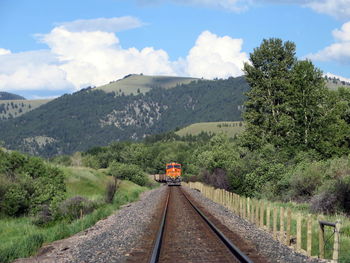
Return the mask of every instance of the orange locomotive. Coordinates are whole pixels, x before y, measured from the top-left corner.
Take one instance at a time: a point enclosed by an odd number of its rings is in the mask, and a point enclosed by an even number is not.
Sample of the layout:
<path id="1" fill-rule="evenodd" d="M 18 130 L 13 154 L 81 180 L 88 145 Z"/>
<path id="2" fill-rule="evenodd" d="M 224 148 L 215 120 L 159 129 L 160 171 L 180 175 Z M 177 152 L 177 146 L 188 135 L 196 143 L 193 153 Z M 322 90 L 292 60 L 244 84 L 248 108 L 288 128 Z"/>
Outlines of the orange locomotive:
<path id="1" fill-rule="evenodd" d="M 181 185 L 181 164 L 180 164 L 173 162 L 171 163 L 167 163 L 166 166 L 166 180 L 168 185 Z"/>

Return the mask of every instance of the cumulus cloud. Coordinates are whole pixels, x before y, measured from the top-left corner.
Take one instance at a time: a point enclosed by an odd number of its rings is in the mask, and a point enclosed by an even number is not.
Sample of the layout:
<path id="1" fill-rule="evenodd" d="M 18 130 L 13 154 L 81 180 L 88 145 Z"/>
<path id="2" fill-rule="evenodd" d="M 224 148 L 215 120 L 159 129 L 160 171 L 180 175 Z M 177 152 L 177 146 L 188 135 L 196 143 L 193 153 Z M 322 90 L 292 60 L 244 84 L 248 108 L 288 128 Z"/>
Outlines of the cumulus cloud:
<path id="1" fill-rule="evenodd" d="M 67 75 L 67 79 L 78 89 L 87 85 L 101 85 L 115 79 L 131 73 L 160 74 L 175 74 L 170 65 L 169 57 L 165 51 L 161 50 L 156 50 L 151 47 L 146 47 L 140 50 L 135 48 L 123 49 L 120 44 L 119 40 L 114 33 L 104 32 L 99 31 L 93 32 L 71 32 L 63 27 L 56 27 L 48 34 L 42 38 L 42 42 L 46 43 L 50 48 L 51 52 L 57 56 L 58 60 L 63 64 L 59 66 Z"/>
<path id="2" fill-rule="evenodd" d="M 4 55 L 0 55 L 0 86 L 7 90 L 54 90 L 59 91 L 64 89 L 70 91 L 78 90 L 88 86 L 99 86 L 132 73 L 141 73 L 151 75 L 174 75 L 213 78 L 223 78 L 241 75 L 244 61 L 248 60 L 247 56 L 242 50 L 243 39 L 234 39 L 228 36 L 220 37 L 208 31 L 203 32 L 198 38 L 195 44 L 186 57 L 171 61 L 166 51 L 147 46 L 141 49 L 133 48 L 123 48 L 118 37 L 112 32 L 98 30 L 94 31 L 75 31 L 79 28 L 68 29 L 66 25 L 55 26 L 48 34 L 38 36 L 40 41 L 47 45 L 49 49 L 36 51 L 17 53 L 11 53 L 6 50 L 0 50 Z M 87 28 L 93 29 L 89 24 Z"/>
<path id="3" fill-rule="evenodd" d="M 11 52 L 11 51 L 6 49 L 0 48 L 0 55 L 4 55 L 12 53 Z"/>
<path id="4" fill-rule="evenodd" d="M 337 29 L 332 32 L 334 37 L 336 41 L 334 43 L 320 51 L 314 54 L 309 54 L 307 57 L 313 60 L 324 61 L 336 61 L 345 64 L 350 64 L 350 22 L 344 23 L 341 29 Z"/>
<path id="5" fill-rule="evenodd" d="M 310 1 L 304 5 L 311 8 L 316 11 L 320 13 L 327 14 L 341 19 L 345 19 L 350 18 L 350 0 L 316 0 L 312 1 Z"/>
<path id="6" fill-rule="evenodd" d="M 244 61 L 248 61 L 247 53 L 241 52 L 243 41 L 242 39 L 234 39 L 228 36 L 220 37 L 208 31 L 204 31 L 198 38 L 194 46 L 190 51 L 187 57 L 187 71 L 190 76 L 207 78 L 211 79 L 216 77 L 221 78 L 226 78 L 230 76 L 238 76 L 243 74 L 242 70 Z"/>
<path id="7" fill-rule="evenodd" d="M 72 89 L 73 85 L 67 81 L 65 72 L 60 69 L 58 63 L 57 59 L 49 50 L 40 50 L 38 51 L 33 51 L 17 53 L 9 53 L 9 54 L 0 56 L 0 88 L 8 90 L 29 90 L 42 89 L 49 90 Z"/>
<path id="8" fill-rule="evenodd" d="M 59 23 L 58 26 L 64 27 L 66 29 L 71 32 L 90 31 L 118 32 L 125 30 L 141 27 L 145 24 L 137 18 L 129 16 L 122 16 L 124 17 L 105 18 L 101 18 L 86 20 L 80 19 L 82 20 L 75 20 L 75 21 Z"/>

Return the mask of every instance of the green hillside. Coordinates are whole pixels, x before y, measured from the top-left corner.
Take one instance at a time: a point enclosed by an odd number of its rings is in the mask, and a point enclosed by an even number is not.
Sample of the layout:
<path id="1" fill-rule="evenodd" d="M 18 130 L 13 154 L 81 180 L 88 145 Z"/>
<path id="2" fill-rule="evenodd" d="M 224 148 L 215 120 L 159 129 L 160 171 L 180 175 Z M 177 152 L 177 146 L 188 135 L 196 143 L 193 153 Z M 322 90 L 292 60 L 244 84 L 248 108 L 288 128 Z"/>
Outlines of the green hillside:
<path id="1" fill-rule="evenodd" d="M 4 120 L 21 116 L 21 115 L 35 109 L 44 104 L 50 101 L 50 99 L 44 99 L 40 100 L 0 100 L 0 120 Z"/>
<path id="2" fill-rule="evenodd" d="M 192 135 L 197 135 L 203 132 L 210 134 L 213 134 L 224 133 L 228 135 L 228 137 L 233 137 L 236 135 L 241 133 L 244 129 L 244 123 L 240 121 L 235 121 L 233 122 L 209 122 L 195 123 L 183 128 L 176 132 L 176 134 L 181 136 Z"/>
<path id="3" fill-rule="evenodd" d="M 22 116 L 4 122 L 0 127 L 0 140 L 4 142 L 7 148 L 44 156 L 51 156 L 59 154 L 68 154 L 73 152 L 86 150 L 94 146 L 105 145 L 112 141 L 141 140 L 148 135 L 163 133 L 198 122 L 240 121 L 242 108 L 245 99 L 244 94 L 249 88 L 244 77 L 213 81 L 201 80 L 194 81 L 189 84 L 183 84 L 170 89 L 160 88 L 153 88 L 145 94 L 116 96 L 112 93 L 107 93 L 97 89 L 86 89 L 69 95 L 67 94 L 49 102 L 36 109 Z"/>
<path id="4" fill-rule="evenodd" d="M 119 95 L 128 95 L 133 94 L 135 95 L 139 93 L 145 93 L 156 87 L 168 89 L 182 84 L 187 84 L 198 79 L 194 78 L 184 77 L 162 76 L 151 76 L 134 74 L 130 74 L 119 80 L 111 82 L 109 84 L 98 87 L 95 89 L 100 89 L 106 92 L 114 92 Z"/>

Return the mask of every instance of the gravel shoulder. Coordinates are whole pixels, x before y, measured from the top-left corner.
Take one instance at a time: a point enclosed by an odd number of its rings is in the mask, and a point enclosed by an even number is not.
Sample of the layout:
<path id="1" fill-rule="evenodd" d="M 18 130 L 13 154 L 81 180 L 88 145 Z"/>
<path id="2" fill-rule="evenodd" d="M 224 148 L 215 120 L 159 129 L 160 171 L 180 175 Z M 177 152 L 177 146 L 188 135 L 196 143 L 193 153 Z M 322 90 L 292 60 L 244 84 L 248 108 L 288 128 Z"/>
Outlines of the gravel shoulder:
<path id="1" fill-rule="evenodd" d="M 88 263 L 89 262 L 125 262 L 132 248 L 136 245 L 146 228 L 152 220 L 159 202 L 163 197 L 167 187 L 162 187 L 145 192 L 140 195 L 140 200 L 123 206 L 114 214 L 103 220 L 98 221 L 95 225 L 77 234 L 65 239 L 56 241 L 41 248 L 38 254 L 34 257 L 23 259 L 19 259 L 15 261 L 16 263 L 53 262 L 61 263 L 72 262 Z"/>
<path id="2" fill-rule="evenodd" d="M 314 263 L 319 262 L 328 262 L 326 261 L 314 258 L 310 258 L 294 251 L 288 247 L 274 240 L 270 234 L 258 228 L 253 224 L 241 218 L 229 210 L 225 207 L 210 200 L 205 197 L 198 191 L 187 187 L 183 187 L 186 192 L 198 203 L 204 207 L 211 214 L 232 231 L 243 237 L 254 246 L 255 246 L 258 252 L 266 257 L 272 263 L 278 262 L 281 263 L 299 263 L 310 262 Z"/>

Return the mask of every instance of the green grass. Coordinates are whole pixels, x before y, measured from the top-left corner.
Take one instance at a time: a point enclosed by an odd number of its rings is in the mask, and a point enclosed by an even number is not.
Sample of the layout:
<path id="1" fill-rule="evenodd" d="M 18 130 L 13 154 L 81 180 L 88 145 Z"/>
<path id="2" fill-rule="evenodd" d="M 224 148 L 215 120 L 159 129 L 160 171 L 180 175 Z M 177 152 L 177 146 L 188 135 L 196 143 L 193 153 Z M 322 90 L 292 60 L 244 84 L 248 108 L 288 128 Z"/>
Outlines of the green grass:
<path id="1" fill-rule="evenodd" d="M 229 137 L 233 137 L 238 134 L 242 133 L 243 129 L 244 131 L 244 126 L 243 122 L 235 121 L 233 122 L 204 122 L 192 124 L 184 128 L 183 128 L 176 132 L 179 136 L 193 135 L 197 135 L 201 133 L 202 132 L 206 132 L 210 134 L 225 133 Z"/>
<path id="2" fill-rule="evenodd" d="M 110 215 L 122 205 L 126 203 L 134 201 L 138 199 L 139 194 L 148 188 L 142 187 L 128 181 L 122 181 L 112 204 L 106 204 L 101 206 L 92 213 L 70 223 L 66 222 L 59 222 L 54 225 L 46 227 L 39 227 L 31 223 L 33 219 L 29 217 L 13 218 L 6 218 L 0 219 L 0 262 L 10 262 L 17 258 L 26 257 L 32 255 L 44 244 L 68 237 L 85 229 L 93 225 L 98 221 Z M 113 178 L 105 176 L 102 172 L 87 168 L 77 168 L 70 167 L 63 168 L 66 175 L 67 189 L 67 197 L 78 195 L 94 200 L 98 199 L 103 201 L 105 187 L 106 183 Z"/>
<path id="3" fill-rule="evenodd" d="M 0 112 L 0 119 L 4 118 L 5 119 L 9 118 L 10 116 L 15 117 L 21 116 L 21 115 L 30 111 L 52 100 L 48 99 L 41 99 L 39 100 L 0 100 L 0 105 L 4 105 L 6 109 L 8 106 L 8 111 L 7 109 L 6 113 L 2 112 Z M 12 106 L 13 103 L 13 108 Z"/>
<path id="4" fill-rule="evenodd" d="M 187 84 L 197 79 L 193 78 L 185 77 L 159 76 L 155 76 L 139 75 L 133 74 L 126 78 L 109 83 L 109 84 L 98 87 L 97 88 L 105 91 L 106 92 L 115 92 L 120 96 L 122 92 L 126 95 L 130 95 L 132 92 L 135 96 L 140 90 L 140 93 L 144 93 L 148 92 L 151 88 L 155 87 L 170 88 L 174 87 L 179 84 Z"/>
<path id="5" fill-rule="evenodd" d="M 60 167 L 64 172 L 66 179 L 67 193 L 67 197 L 69 198 L 77 195 L 89 198 L 91 200 L 100 199 L 104 197 L 105 189 L 106 185 L 112 178 L 105 175 L 103 172 L 89 168 L 81 167 Z"/>

